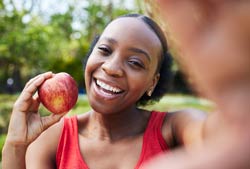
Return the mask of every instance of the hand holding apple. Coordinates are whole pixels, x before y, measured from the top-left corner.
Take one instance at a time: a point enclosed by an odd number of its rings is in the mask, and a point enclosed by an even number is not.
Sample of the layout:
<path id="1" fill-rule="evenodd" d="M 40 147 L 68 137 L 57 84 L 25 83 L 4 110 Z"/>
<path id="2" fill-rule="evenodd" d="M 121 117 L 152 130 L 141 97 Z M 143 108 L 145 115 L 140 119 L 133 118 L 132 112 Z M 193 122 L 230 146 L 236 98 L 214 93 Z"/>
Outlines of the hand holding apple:
<path id="1" fill-rule="evenodd" d="M 42 85 L 41 84 L 45 81 L 53 76 L 52 72 L 45 72 L 47 73 L 40 74 L 34 77 L 27 82 L 19 97 L 18 97 L 13 106 L 13 107 L 9 124 L 9 128 L 6 140 L 4 145 L 13 145 L 16 147 L 23 145 L 28 145 L 32 142 L 46 129 L 50 126 L 59 121 L 63 114 L 41 117 L 38 111 L 39 106 L 40 102 L 37 94 L 35 94 L 38 89 L 37 87 Z"/>
<path id="2" fill-rule="evenodd" d="M 40 103 L 41 98 L 47 97 L 47 93 L 42 91 L 48 87 L 46 84 L 43 90 L 39 87 L 48 80 L 52 80 L 56 75 L 51 72 L 45 72 L 47 73 L 40 74 L 29 80 L 26 84 L 20 95 L 14 103 L 9 124 L 8 133 L 3 147 L 2 168 L 26 168 L 25 163 L 25 156 L 28 146 L 42 133 L 48 128 L 60 120 L 65 114 L 52 114 L 48 116 L 40 116 L 38 110 Z M 67 84 L 71 84 L 68 89 L 72 88 L 72 93 L 76 94 L 75 98 L 69 99 L 69 107 L 77 98 L 77 90 L 76 86 L 68 76 L 69 75 L 61 74 L 59 79 L 63 77 L 66 82 L 63 83 Z M 35 91 L 40 90 L 42 96 L 39 98 Z M 60 84 L 56 79 L 52 81 L 55 85 Z M 43 99 L 46 100 L 46 98 Z"/>
<path id="3" fill-rule="evenodd" d="M 53 74 L 52 78 L 48 79 L 39 87 L 38 92 L 39 97 L 42 104 L 50 111 L 55 114 L 60 114 L 68 112 L 76 104 L 78 97 L 78 90 L 77 85 L 75 81 L 68 73 L 62 72 L 61 73 Z"/>

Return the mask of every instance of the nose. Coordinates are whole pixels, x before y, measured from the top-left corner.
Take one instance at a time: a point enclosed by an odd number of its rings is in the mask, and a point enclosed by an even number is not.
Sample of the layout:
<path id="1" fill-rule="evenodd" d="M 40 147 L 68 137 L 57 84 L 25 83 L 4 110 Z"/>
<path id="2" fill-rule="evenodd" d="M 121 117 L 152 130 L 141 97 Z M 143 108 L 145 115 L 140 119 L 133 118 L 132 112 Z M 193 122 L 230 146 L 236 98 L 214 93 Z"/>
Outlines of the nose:
<path id="1" fill-rule="evenodd" d="M 123 62 L 118 58 L 110 56 L 110 58 L 105 61 L 102 65 L 102 68 L 108 75 L 116 77 L 122 77 L 124 72 L 123 73 L 122 66 L 121 62 Z"/>

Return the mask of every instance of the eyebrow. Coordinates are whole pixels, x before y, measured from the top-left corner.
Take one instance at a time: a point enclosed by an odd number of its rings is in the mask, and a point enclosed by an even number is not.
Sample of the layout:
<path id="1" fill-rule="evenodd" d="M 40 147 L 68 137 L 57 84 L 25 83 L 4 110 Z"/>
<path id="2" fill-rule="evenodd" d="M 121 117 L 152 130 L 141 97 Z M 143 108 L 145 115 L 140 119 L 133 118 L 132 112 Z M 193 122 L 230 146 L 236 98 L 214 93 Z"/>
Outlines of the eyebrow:
<path id="1" fill-rule="evenodd" d="M 151 60 L 151 58 L 149 54 L 145 51 L 141 49 L 137 48 L 132 47 L 134 48 L 129 48 L 129 50 L 135 52 L 135 53 L 144 54 L 142 55 L 146 56 L 146 57 L 150 62 Z"/>
<path id="2" fill-rule="evenodd" d="M 112 38 L 107 37 L 103 37 L 103 39 L 108 41 L 109 43 L 113 44 L 117 44 L 118 42 L 118 41 Z"/>

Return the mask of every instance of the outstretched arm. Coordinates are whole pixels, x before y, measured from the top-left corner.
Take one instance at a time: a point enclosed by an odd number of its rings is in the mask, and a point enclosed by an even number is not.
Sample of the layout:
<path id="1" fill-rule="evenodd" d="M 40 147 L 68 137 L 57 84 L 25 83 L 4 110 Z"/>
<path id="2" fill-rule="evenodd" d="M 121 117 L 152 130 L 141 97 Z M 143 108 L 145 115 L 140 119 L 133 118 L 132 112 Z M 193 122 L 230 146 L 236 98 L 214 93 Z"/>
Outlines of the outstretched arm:
<path id="1" fill-rule="evenodd" d="M 250 52 L 249 47 L 250 43 L 249 39 L 250 35 L 250 1 L 238 0 L 240 1 L 230 0 L 191 0 L 187 1 L 183 0 L 157 0 L 157 6 L 161 11 L 163 20 L 167 27 L 167 35 L 170 39 L 170 45 L 176 49 L 178 53 L 177 60 L 180 62 L 183 69 L 192 79 L 200 94 L 207 97 L 216 103 L 217 111 L 210 116 L 204 123 L 210 134 L 205 137 L 202 148 L 192 148 L 191 151 L 185 153 L 181 150 L 172 156 L 161 158 L 160 162 L 153 163 L 153 168 L 162 168 L 167 167 L 176 169 L 183 168 L 187 169 L 190 168 L 214 168 L 227 169 L 240 168 L 244 169 L 250 167 L 249 159 L 250 155 L 249 145 L 250 133 L 249 135 L 250 121 L 250 106 L 249 102 L 250 98 Z"/>

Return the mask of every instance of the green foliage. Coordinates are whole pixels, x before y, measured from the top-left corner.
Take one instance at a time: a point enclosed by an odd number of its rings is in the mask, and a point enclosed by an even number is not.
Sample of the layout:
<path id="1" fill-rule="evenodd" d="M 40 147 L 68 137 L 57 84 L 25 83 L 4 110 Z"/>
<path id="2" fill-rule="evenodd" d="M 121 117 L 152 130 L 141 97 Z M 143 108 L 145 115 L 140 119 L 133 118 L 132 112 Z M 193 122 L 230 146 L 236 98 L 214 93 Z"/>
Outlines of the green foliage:
<path id="1" fill-rule="evenodd" d="M 118 3 L 120 4 L 120 7 L 116 7 L 114 3 L 111 1 L 109 1 L 109 3 L 105 5 L 103 3 L 105 2 L 101 1 L 93 1 L 89 0 L 89 5 L 85 8 L 88 18 L 87 20 L 83 20 L 81 21 L 85 23 L 85 28 L 88 32 L 87 33 L 87 38 L 88 40 L 92 40 L 96 34 L 100 34 L 101 32 L 108 23 L 112 20 L 118 16 L 128 13 L 133 12 L 135 11 L 127 9 L 124 7 L 122 2 Z"/>
<path id="2" fill-rule="evenodd" d="M 2 150 L 6 137 L 6 136 L 7 135 L 3 134 L 1 135 L 0 136 L 0 149 L 2 153 Z M 2 154 L 1 152 L 0 155 L 0 159 L 2 159 Z"/>
<path id="3" fill-rule="evenodd" d="M 45 20 L 42 15 L 36 14 L 24 7 L 20 9 L 17 9 L 12 1 L 6 1 L 4 4 L 2 0 L 0 2 L 0 61 L 0 92 L 5 92 L 7 79 L 11 77 L 14 81 L 14 85 L 12 87 L 14 91 L 20 91 L 27 80 L 39 73 L 47 71 L 60 72 L 62 71 L 70 73 L 76 80 L 81 87 L 83 87 L 83 78 L 82 61 L 88 50 L 91 41 L 94 36 L 102 31 L 105 25 L 117 16 L 125 13 L 132 12 L 124 7 L 124 2 L 121 1 L 120 6 L 115 5 L 113 1 L 111 1 L 107 4 L 99 0 L 92 1 L 88 0 L 88 5 L 77 10 L 86 15 L 79 17 L 76 14 L 77 4 L 69 4 L 68 8 L 65 12 L 55 13 Z M 73 29 L 72 24 L 76 21 L 82 25 L 80 29 Z M 9 10 L 10 6 L 12 6 L 13 10 Z M 31 3 L 34 5 L 35 1 Z M 20 2 L 20 4 L 26 4 L 24 3 Z"/>
<path id="4" fill-rule="evenodd" d="M 0 95 L 0 135 L 1 133 L 5 133 L 7 132 L 7 128 L 9 121 L 12 109 L 13 104 L 17 97 L 16 95 L 9 95 L 3 94 L 5 95 Z"/>

